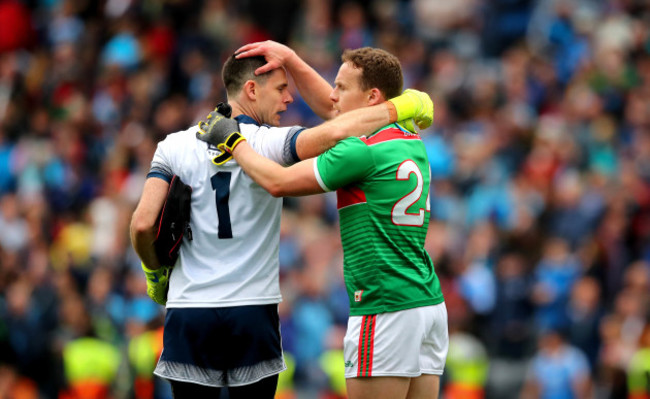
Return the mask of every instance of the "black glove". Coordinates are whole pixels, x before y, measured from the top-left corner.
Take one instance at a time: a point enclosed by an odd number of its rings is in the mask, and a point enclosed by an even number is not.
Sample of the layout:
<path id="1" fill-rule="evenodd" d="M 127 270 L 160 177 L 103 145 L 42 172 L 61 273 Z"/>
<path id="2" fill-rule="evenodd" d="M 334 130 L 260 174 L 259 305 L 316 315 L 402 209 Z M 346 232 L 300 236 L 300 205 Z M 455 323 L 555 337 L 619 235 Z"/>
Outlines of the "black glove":
<path id="1" fill-rule="evenodd" d="M 218 148 L 222 153 L 212 159 L 212 162 L 217 165 L 221 165 L 232 159 L 232 152 L 237 145 L 246 139 L 240 134 L 238 122 L 229 118 L 231 111 L 229 104 L 220 103 L 215 110 L 208 114 L 207 118 L 207 122 L 202 120 L 198 124 L 199 130 L 196 135 L 197 138 L 210 144 Z M 223 115 L 220 111 L 227 112 Z"/>

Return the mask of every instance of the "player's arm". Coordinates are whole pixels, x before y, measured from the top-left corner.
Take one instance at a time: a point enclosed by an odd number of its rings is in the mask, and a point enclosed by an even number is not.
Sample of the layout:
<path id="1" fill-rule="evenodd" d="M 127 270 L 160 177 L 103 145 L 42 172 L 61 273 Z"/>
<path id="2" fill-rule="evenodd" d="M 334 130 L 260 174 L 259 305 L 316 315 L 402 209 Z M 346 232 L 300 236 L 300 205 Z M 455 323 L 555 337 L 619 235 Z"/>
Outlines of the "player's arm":
<path id="1" fill-rule="evenodd" d="M 144 264 L 149 269 L 156 270 L 161 267 L 155 252 L 154 246 L 157 230 L 157 219 L 165 200 L 169 187 L 169 183 L 161 178 L 151 177 L 146 180 L 141 198 L 133 214 L 130 227 L 130 232 L 132 244 L 136 252 Z"/>
<path id="2" fill-rule="evenodd" d="M 354 110 L 344 113 L 333 119 L 313 128 L 305 130 L 298 135 L 296 142 L 296 151 L 300 159 L 306 159 L 319 155 L 332 147 L 339 141 L 352 136 L 359 136 L 371 133 L 391 123 L 413 119 L 414 123 L 422 129 L 431 126 L 433 119 L 434 109 L 432 100 L 426 93 L 411 89 L 407 89 L 401 95 L 379 104 Z M 377 92 L 377 96 L 381 95 Z"/>
<path id="3" fill-rule="evenodd" d="M 315 159 L 309 159 L 297 163 L 289 167 L 284 167 L 256 153 L 246 141 L 242 141 L 233 149 L 232 154 L 235 159 L 247 174 L 274 197 L 293 196 L 300 196 L 321 193 L 325 191 L 319 184 L 316 178 L 314 170 L 314 165 Z"/>
<path id="4" fill-rule="evenodd" d="M 339 141 L 352 136 L 359 136 L 371 133 L 389 124 L 397 121 L 397 116 L 394 105 L 391 102 L 387 101 L 377 105 L 361 108 L 344 113 L 335 118 L 317 126 L 303 131 L 299 134 L 296 140 L 296 151 L 300 159 L 307 159 L 319 155 L 332 147 Z"/>
<path id="5" fill-rule="evenodd" d="M 332 147 L 339 141 L 352 136 L 358 136 L 371 133 L 391 123 L 412 118 L 420 128 L 425 128 L 431 125 L 433 118 L 433 104 L 429 96 L 425 93 L 409 89 L 399 96 L 379 104 L 367 107 L 363 107 L 343 114 L 314 128 L 304 130 L 296 137 L 295 149 L 299 159 L 307 159 L 319 155 Z M 236 122 L 224 117 L 217 109 L 208 114 L 208 122 L 203 121 L 199 122 L 199 130 L 196 137 L 224 150 L 222 163 L 228 160 L 231 153 L 228 149 L 234 149 L 239 141 L 243 140 Z M 212 161 L 219 164 L 220 155 Z"/>
<path id="6" fill-rule="evenodd" d="M 295 140 L 295 150 L 299 159 L 303 160 L 315 157 L 331 148 L 339 141 L 352 136 L 358 136 L 371 133 L 397 120 L 398 116 L 394 105 L 390 100 L 377 105 L 357 109 L 340 115 L 336 118 L 315 127 L 303 130 L 297 136 Z M 208 115 L 207 121 L 199 121 L 199 130 L 196 137 L 218 147 L 224 144 L 233 132 L 238 131 L 238 125 L 234 122 L 230 122 L 216 109 Z M 229 160 L 230 152 L 226 151 L 222 156 L 215 158 L 214 162 L 218 164 Z M 227 146 L 234 148 L 236 143 L 234 141 Z"/>
<path id="7" fill-rule="evenodd" d="M 294 50 L 282 44 L 268 40 L 263 42 L 251 43 L 243 46 L 236 51 L 236 58 L 241 58 L 253 56 L 264 56 L 268 63 L 254 71 L 258 75 L 267 72 L 279 67 L 284 67 L 292 78 L 298 90 L 302 97 L 311 109 L 321 118 L 328 120 L 333 117 L 333 109 L 332 102 L 329 97 L 333 87 L 315 70 L 297 55 Z"/>

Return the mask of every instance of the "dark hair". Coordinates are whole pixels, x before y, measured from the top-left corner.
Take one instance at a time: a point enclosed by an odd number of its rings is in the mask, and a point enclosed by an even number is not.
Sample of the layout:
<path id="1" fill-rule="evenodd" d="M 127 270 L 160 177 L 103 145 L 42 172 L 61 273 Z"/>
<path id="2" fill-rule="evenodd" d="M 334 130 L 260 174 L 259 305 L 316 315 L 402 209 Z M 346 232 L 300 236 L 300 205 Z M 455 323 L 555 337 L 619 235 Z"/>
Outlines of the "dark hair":
<path id="1" fill-rule="evenodd" d="M 234 96 L 240 92 L 243 87 L 245 82 L 249 80 L 253 80 L 259 83 L 263 83 L 267 79 L 270 74 L 270 71 L 261 75 L 255 75 L 255 70 L 260 67 L 266 64 L 266 59 L 262 56 L 248 57 L 239 59 L 235 58 L 235 53 L 227 59 L 222 68 L 222 79 L 228 95 L 230 96 Z"/>
<path id="2" fill-rule="evenodd" d="M 378 88 L 387 99 L 395 97 L 401 94 L 403 83 L 403 77 L 400 63 L 397 57 L 382 49 L 367 47 L 351 50 L 345 50 L 341 58 L 343 62 L 350 62 L 356 67 L 362 69 L 361 84 L 362 90 L 368 90 L 372 88 Z"/>

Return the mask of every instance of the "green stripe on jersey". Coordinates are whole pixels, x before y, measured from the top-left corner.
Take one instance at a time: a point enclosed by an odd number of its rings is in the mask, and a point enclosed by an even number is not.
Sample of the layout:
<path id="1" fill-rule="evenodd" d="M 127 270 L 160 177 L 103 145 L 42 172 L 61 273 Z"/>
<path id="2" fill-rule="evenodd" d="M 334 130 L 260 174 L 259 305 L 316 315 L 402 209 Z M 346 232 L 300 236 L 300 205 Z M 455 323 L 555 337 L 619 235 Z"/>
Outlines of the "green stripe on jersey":
<path id="1" fill-rule="evenodd" d="M 444 300 L 431 259 L 423 248 L 429 221 L 429 214 L 427 205 L 430 181 L 429 165 L 424 146 L 418 136 L 388 126 L 367 139 L 351 138 L 342 141 L 317 159 L 318 171 L 327 187 L 338 190 L 341 238 L 344 252 L 344 275 L 350 303 L 350 315 L 365 315 L 389 312 L 437 304 Z M 350 197 L 349 192 L 357 193 Z"/>

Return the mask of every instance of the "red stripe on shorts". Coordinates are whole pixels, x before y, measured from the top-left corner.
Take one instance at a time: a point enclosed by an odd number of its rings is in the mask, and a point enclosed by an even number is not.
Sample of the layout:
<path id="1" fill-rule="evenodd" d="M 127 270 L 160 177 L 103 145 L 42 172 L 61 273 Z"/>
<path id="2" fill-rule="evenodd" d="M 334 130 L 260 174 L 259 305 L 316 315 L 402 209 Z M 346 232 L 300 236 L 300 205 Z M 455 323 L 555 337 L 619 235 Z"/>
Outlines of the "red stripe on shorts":
<path id="1" fill-rule="evenodd" d="M 369 377 L 372 373 L 372 365 L 374 350 L 374 335 L 376 319 L 376 315 L 364 315 L 362 319 L 359 337 L 358 362 L 358 369 L 357 376 L 362 377 L 364 376 Z"/>

